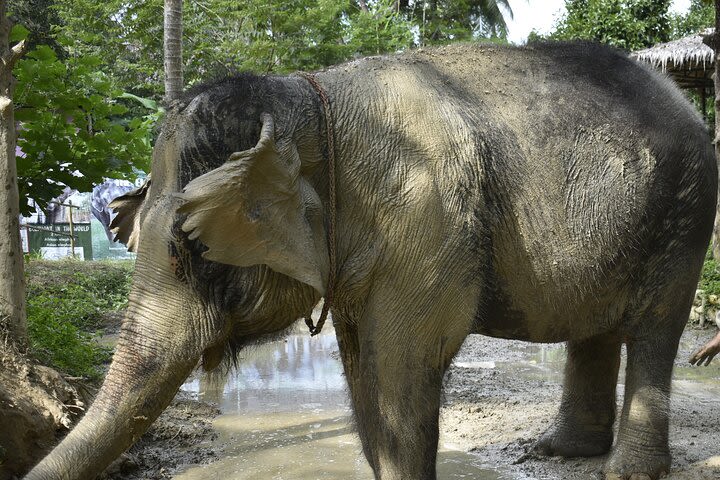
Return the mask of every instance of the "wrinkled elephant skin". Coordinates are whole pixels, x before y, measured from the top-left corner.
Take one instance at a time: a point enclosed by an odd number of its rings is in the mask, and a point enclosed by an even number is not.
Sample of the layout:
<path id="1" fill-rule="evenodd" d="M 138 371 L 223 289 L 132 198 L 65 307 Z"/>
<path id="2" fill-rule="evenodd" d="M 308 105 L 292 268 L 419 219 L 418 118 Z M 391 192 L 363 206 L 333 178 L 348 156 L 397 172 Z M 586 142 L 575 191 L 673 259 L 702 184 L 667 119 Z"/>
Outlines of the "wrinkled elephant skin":
<path id="1" fill-rule="evenodd" d="M 91 479 L 147 430 L 198 362 L 209 371 L 247 345 L 287 329 L 326 294 L 331 267 L 338 274 L 332 313 L 364 454 L 378 479 L 434 479 L 441 386 L 445 370 L 469 332 L 541 342 L 569 342 L 564 391 L 557 419 L 537 443 L 536 451 L 546 455 L 585 456 L 610 453 L 605 469 L 609 478 L 656 478 L 669 470 L 668 419 L 671 372 L 679 338 L 687 318 L 713 224 L 718 172 L 706 128 L 687 100 L 666 79 L 615 51 L 591 44 L 549 44 L 518 48 L 473 45 L 454 46 L 358 60 L 315 75 L 331 102 L 337 170 L 336 266 L 328 260 L 329 201 L 325 112 L 317 91 L 304 76 L 270 77 L 241 76 L 197 88 L 169 112 L 154 151 L 151 182 L 112 203 L 116 236 L 138 252 L 130 305 L 110 371 L 89 413 L 58 447 L 28 475 L 28 479 Z M 624 402 L 614 437 L 615 395 L 622 343 L 628 344 Z"/>

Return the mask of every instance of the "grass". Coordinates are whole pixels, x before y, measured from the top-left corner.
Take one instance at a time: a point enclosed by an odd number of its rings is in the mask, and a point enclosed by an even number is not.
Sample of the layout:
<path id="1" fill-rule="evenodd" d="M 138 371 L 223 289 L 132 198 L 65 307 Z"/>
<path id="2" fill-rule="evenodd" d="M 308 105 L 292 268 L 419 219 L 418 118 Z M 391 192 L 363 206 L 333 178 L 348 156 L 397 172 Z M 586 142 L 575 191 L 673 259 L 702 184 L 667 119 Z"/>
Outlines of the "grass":
<path id="1" fill-rule="evenodd" d="M 105 314 L 122 310 L 126 307 L 133 265 L 132 261 L 105 261 L 85 262 L 77 260 L 47 261 L 30 259 L 26 264 L 28 329 L 32 354 L 42 363 L 53 367 L 71 376 L 83 377 L 94 381 L 102 377 L 104 364 L 109 361 L 111 350 L 98 344 L 96 340 L 101 332 Z"/>

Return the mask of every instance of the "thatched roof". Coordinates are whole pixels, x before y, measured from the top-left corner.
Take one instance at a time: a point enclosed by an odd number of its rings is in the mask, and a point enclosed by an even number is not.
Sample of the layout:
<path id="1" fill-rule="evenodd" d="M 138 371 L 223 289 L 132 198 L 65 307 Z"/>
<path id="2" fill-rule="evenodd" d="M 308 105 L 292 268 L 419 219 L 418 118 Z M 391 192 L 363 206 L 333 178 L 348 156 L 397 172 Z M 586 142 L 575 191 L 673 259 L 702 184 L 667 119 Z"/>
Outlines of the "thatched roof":
<path id="1" fill-rule="evenodd" d="M 634 52 L 630 55 L 638 60 L 645 62 L 667 73 L 683 88 L 713 88 L 712 75 L 714 71 L 714 53 L 712 49 L 703 43 L 703 36 L 713 33 L 713 29 L 708 29 L 703 32 Z"/>

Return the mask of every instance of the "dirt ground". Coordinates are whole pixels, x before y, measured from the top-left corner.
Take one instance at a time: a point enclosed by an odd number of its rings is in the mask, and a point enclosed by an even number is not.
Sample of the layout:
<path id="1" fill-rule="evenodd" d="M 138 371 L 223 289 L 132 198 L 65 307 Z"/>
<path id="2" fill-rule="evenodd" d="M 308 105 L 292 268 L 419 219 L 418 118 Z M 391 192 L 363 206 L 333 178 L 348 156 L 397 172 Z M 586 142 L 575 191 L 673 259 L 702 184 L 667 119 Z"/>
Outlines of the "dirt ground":
<path id="1" fill-rule="evenodd" d="M 532 453 L 532 445 L 549 426 L 558 407 L 562 390 L 562 368 L 564 364 L 564 347 L 536 345 L 472 335 L 456 358 L 445 384 L 445 403 L 441 416 L 441 426 L 445 440 L 461 449 L 472 451 L 483 463 L 509 473 L 514 478 L 572 480 L 602 478 L 601 472 L 605 457 L 571 459 L 539 457 Z M 676 360 L 671 408 L 670 442 L 673 459 L 672 470 L 667 479 L 720 479 L 720 455 L 719 435 L 720 421 L 720 362 L 716 361 L 708 367 L 688 367 L 687 360 L 692 350 L 711 337 L 714 331 L 686 330 Z M 623 385 L 618 386 L 618 409 L 622 403 Z M 533 359 L 528 361 L 529 352 Z"/>
<path id="2" fill-rule="evenodd" d="M 56 440 L 56 433 L 67 429 L 84 409 L 90 397 L 84 395 L 70 384 L 57 372 L 47 367 L 36 365 L 0 335 L 0 480 L 14 479 L 26 471 L 48 452 Z"/>
<path id="3" fill-rule="evenodd" d="M 170 478 L 176 473 L 191 465 L 208 463 L 216 459 L 222 452 L 216 447 L 210 447 L 207 441 L 215 439 L 217 435 L 212 426 L 212 421 L 220 412 L 217 406 L 198 401 L 181 392 L 151 427 L 132 448 L 113 463 L 99 479 L 104 480 L 154 480 Z"/>
<path id="4" fill-rule="evenodd" d="M 559 404 L 565 348 L 557 345 L 541 345 L 495 339 L 473 335 L 466 342 L 446 377 L 441 423 L 443 442 L 458 449 L 472 452 L 482 464 L 496 468 L 509 478 L 578 480 L 600 478 L 604 457 L 571 459 L 536 457 L 531 451 L 534 442 L 549 425 Z M 687 367 L 687 358 L 694 348 L 712 336 L 712 331 L 689 330 L 684 334 L 676 364 L 676 377 L 672 402 L 671 443 L 673 458 L 672 472 L 667 478 L 677 480 L 720 479 L 720 448 L 718 444 L 720 420 L 720 359 L 707 367 Z M 220 412 L 215 406 L 200 402 L 182 393 L 138 444 L 111 466 L 104 478 L 113 480 L 126 479 L 158 479 L 167 478 L 193 464 L 208 463 L 223 455 L 214 444 L 204 441 L 215 437 L 211 421 Z M 622 400 L 623 387 L 618 387 L 618 406 Z"/>

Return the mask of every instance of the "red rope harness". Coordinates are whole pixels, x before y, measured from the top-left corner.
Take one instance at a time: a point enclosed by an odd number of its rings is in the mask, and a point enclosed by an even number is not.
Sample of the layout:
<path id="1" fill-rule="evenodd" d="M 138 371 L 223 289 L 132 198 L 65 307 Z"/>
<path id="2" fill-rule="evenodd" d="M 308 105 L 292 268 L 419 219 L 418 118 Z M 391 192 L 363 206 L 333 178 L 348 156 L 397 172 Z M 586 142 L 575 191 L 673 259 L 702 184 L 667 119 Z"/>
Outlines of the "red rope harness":
<path id="1" fill-rule="evenodd" d="M 335 153 L 333 124 L 332 113 L 328 96 L 313 74 L 303 73 L 298 74 L 307 80 L 317 93 L 322 103 L 325 117 L 326 134 L 327 138 L 328 172 L 329 217 L 328 236 L 329 264 L 329 274 L 328 283 L 321 313 L 316 325 L 313 326 L 312 311 L 305 316 L 305 322 L 309 329 L 312 337 L 321 332 L 333 303 L 336 283 L 336 196 Z"/>

